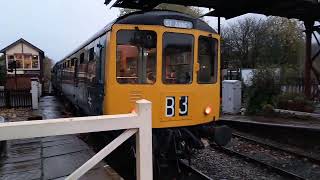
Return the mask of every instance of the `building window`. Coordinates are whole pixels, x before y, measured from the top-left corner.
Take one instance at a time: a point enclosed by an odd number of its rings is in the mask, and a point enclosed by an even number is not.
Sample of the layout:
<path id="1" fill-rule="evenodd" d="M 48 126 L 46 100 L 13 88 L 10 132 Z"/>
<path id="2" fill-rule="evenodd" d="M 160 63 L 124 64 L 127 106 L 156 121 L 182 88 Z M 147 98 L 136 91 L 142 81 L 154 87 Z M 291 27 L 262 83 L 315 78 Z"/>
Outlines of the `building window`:
<path id="1" fill-rule="evenodd" d="M 31 69 L 32 67 L 32 55 L 28 54 L 25 54 L 24 57 L 24 69 Z"/>
<path id="2" fill-rule="evenodd" d="M 17 69 L 22 69 L 23 67 L 23 59 L 22 54 L 15 54 L 16 66 Z"/>
<path id="3" fill-rule="evenodd" d="M 33 55 L 32 58 L 32 68 L 36 69 L 39 68 L 39 59 L 37 55 Z"/>

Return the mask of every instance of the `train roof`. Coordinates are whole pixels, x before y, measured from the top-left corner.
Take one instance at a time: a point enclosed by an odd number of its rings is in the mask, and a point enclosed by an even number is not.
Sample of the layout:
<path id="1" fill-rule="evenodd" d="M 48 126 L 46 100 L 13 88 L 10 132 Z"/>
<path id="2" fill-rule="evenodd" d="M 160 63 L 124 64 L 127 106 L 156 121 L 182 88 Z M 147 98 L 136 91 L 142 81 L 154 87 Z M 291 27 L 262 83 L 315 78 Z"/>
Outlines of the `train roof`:
<path id="1" fill-rule="evenodd" d="M 164 19 L 173 19 L 180 20 L 189 21 L 193 23 L 193 29 L 195 29 L 216 33 L 216 31 L 201 19 L 192 17 L 192 16 L 178 12 L 165 10 L 154 10 L 150 11 L 138 11 L 131 13 L 125 15 L 120 17 L 108 24 L 102 29 L 95 34 L 90 38 L 79 46 L 75 50 L 70 53 L 57 63 L 57 64 L 76 53 L 78 51 L 89 44 L 96 39 L 100 37 L 110 30 L 111 28 L 114 24 L 129 24 L 152 25 L 161 25 L 163 26 Z"/>

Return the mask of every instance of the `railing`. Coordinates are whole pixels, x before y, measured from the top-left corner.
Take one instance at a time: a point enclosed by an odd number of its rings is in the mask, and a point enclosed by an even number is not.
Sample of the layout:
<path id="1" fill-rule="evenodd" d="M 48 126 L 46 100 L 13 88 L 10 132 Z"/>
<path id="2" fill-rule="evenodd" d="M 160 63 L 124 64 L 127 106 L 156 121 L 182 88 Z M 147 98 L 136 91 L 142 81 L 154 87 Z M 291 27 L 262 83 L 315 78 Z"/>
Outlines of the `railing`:
<path id="1" fill-rule="evenodd" d="M 107 131 L 118 130 L 122 130 L 127 129 L 123 133 L 100 151 L 65 179 L 71 180 L 80 178 L 83 175 L 120 145 L 133 135 L 136 134 L 136 158 L 137 180 L 152 180 L 153 176 L 152 151 L 152 125 L 151 106 L 151 102 L 144 100 L 139 100 L 136 105 L 137 113 L 116 115 L 109 115 L 85 117 L 71 118 L 53 119 L 34 121 L 10 122 L 0 124 L 0 141 L 8 140 L 29 138 L 62 135 L 83 133 Z"/>
<path id="2" fill-rule="evenodd" d="M 31 107 L 32 105 L 32 101 L 31 96 L 30 89 L 25 89 L 27 90 L 0 90 L 0 107 L 10 108 L 15 107 Z"/>

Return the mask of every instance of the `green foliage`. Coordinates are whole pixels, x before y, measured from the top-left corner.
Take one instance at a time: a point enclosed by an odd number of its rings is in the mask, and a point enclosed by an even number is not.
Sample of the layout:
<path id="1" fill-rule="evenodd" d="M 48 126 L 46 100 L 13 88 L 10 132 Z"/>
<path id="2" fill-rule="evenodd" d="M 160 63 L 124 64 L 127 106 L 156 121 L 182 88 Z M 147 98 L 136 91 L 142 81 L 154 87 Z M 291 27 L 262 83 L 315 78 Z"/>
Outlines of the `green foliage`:
<path id="1" fill-rule="evenodd" d="M 175 11 L 190 15 L 197 18 L 201 16 L 202 14 L 200 9 L 195 7 L 186 7 L 186 6 L 170 4 L 163 3 L 159 5 L 154 9 L 167 10 Z M 120 16 L 137 11 L 138 10 L 133 9 L 121 8 L 120 11 Z"/>
<path id="2" fill-rule="evenodd" d="M 277 108 L 282 109 L 292 110 L 297 111 L 309 112 L 313 112 L 315 108 L 313 102 L 309 100 L 303 94 L 293 93 L 287 93 L 279 95 L 276 99 L 276 104 Z"/>
<path id="3" fill-rule="evenodd" d="M 51 78 L 51 69 L 53 65 L 53 62 L 51 58 L 50 60 L 50 58 L 46 56 L 47 57 L 45 57 L 43 62 L 44 62 L 43 68 L 45 69 L 43 69 L 44 73 L 44 78 L 45 82 L 49 81 Z"/>
<path id="4" fill-rule="evenodd" d="M 297 65 L 301 64 L 300 60 L 303 55 L 303 47 L 304 43 L 303 36 L 303 25 L 296 20 L 274 17 L 269 17 L 265 19 L 257 19 L 248 17 L 222 29 L 222 58 L 223 62 L 230 62 L 239 61 L 242 68 L 255 68 L 260 65 L 268 66 L 273 65 L 281 66 L 286 65 Z"/>
<path id="5" fill-rule="evenodd" d="M 270 109 L 270 106 L 266 107 L 266 105 L 270 105 L 274 104 L 274 99 L 280 92 L 280 88 L 277 82 L 274 71 L 273 69 L 263 68 L 265 69 L 259 69 L 255 71 L 252 80 L 252 85 L 248 87 L 247 88 L 247 105 L 246 109 L 248 114 L 255 114 L 260 113 L 264 110 L 263 109 L 267 108 Z"/>

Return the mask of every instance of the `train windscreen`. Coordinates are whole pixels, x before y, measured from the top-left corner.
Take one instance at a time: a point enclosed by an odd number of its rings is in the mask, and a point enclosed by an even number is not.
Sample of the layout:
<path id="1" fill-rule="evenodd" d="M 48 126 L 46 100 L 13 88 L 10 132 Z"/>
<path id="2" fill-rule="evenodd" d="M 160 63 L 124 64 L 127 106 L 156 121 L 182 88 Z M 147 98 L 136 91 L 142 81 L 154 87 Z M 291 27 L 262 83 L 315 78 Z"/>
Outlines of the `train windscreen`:
<path id="1" fill-rule="evenodd" d="M 117 82 L 121 84 L 152 84 L 156 82 L 156 52 L 157 36 L 154 31 L 142 30 L 119 30 L 117 33 L 117 41 L 116 74 Z"/>
<path id="2" fill-rule="evenodd" d="M 194 39 L 193 35 L 187 34 L 172 33 L 164 33 L 163 38 L 163 60 L 162 58 L 163 75 L 162 80 L 164 84 L 187 84 L 192 83 L 193 65 L 193 49 Z"/>

